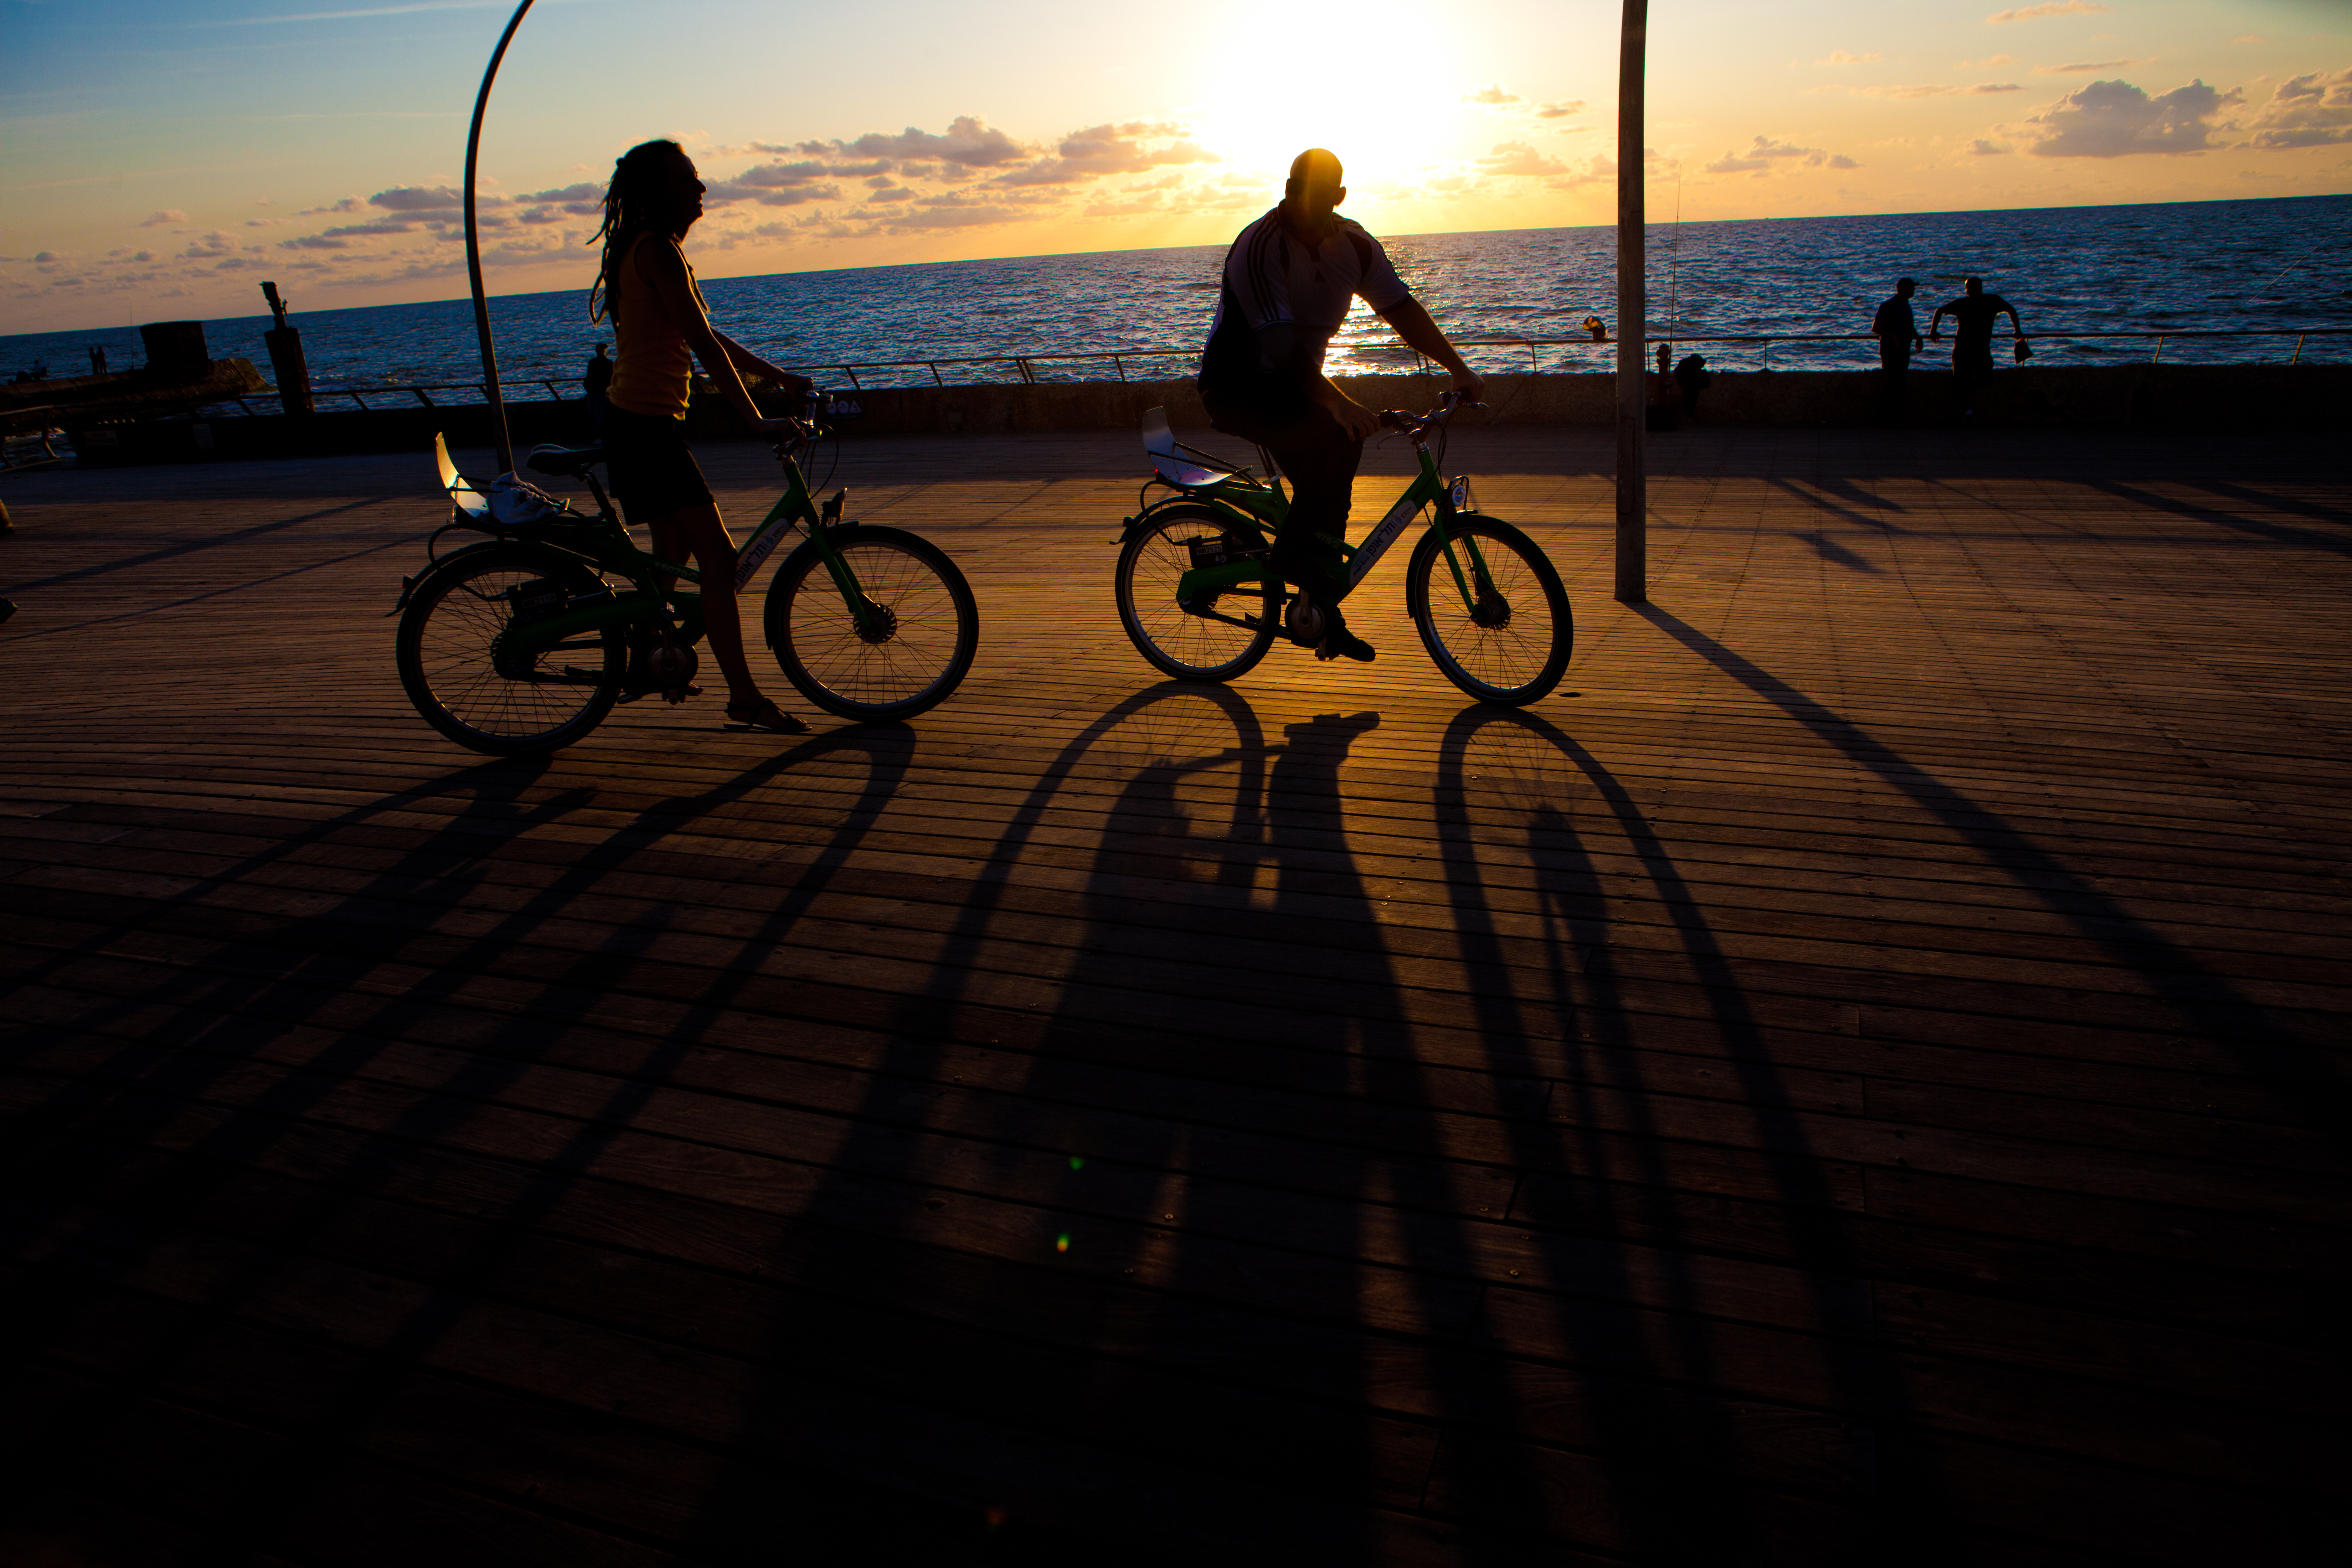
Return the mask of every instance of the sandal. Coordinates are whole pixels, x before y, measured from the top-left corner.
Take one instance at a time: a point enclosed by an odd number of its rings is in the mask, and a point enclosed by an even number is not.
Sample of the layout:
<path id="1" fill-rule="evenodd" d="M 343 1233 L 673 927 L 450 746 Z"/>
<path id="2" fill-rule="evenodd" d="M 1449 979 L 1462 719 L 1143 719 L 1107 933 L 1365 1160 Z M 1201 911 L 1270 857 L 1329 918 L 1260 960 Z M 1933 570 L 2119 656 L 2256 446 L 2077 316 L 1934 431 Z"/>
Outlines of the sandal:
<path id="1" fill-rule="evenodd" d="M 762 698 L 756 702 L 747 703 L 730 702 L 725 710 L 729 720 L 748 729 L 790 734 L 806 733 L 809 728 L 806 723 L 777 708 L 772 700 Z"/>

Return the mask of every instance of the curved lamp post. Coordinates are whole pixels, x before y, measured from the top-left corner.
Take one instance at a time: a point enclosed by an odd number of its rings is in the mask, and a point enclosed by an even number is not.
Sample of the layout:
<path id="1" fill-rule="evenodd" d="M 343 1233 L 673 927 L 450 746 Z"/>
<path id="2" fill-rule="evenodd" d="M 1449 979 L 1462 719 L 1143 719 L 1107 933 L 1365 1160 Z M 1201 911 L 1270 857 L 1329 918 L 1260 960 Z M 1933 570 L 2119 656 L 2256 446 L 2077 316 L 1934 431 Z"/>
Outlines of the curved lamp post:
<path id="1" fill-rule="evenodd" d="M 1619 337 L 1616 369 L 1616 505 L 1614 598 L 1627 604 L 1645 603 L 1646 455 L 1645 451 L 1646 327 L 1643 100 L 1647 0 L 1623 0 L 1619 101 L 1617 255 Z"/>
<path id="2" fill-rule="evenodd" d="M 478 232 L 476 190 L 478 146 L 487 103 L 503 56 L 534 0 L 521 0 L 499 39 L 486 69 L 473 111 L 465 162 L 463 211 L 467 259 L 487 396 L 500 473 L 513 472 L 515 465 L 499 378 L 496 353 L 487 302 Z"/>

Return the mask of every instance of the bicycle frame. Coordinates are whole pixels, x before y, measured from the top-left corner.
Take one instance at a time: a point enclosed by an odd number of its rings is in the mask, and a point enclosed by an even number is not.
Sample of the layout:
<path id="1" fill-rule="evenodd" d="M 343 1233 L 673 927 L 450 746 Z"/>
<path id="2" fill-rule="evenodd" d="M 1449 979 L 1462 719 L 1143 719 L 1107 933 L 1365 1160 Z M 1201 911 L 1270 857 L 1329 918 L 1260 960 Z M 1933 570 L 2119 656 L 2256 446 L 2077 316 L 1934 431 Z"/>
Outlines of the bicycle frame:
<path id="1" fill-rule="evenodd" d="M 700 593 L 678 593 L 676 583 L 700 584 L 700 572 L 636 547 L 593 473 L 582 470 L 598 507 L 593 515 L 575 511 L 568 505 L 547 518 L 511 526 L 488 522 L 458 501 L 455 518 L 443 529 L 462 528 L 538 547 L 570 557 L 597 574 L 626 578 L 631 587 L 617 594 L 608 587 L 575 596 L 562 611 L 505 627 L 494 646 L 494 654 L 525 667 L 539 655 L 567 651 L 599 651 L 600 642 L 571 640 L 614 626 L 658 626 L 688 647 L 700 642 L 705 631 Z M 877 613 L 831 536 L 846 501 L 845 489 L 818 506 L 797 460 L 798 449 L 781 451 L 786 489 L 740 550 L 735 577 L 739 594 L 783 538 L 804 526 L 862 632 L 875 627 Z M 534 671 L 519 679 L 557 683 L 593 683 L 598 677 Z M 404 609 L 421 576 L 404 580 L 394 615 Z"/>
<path id="2" fill-rule="evenodd" d="M 1432 509 L 1429 526 L 1438 533 L 1453 580 L 1466 609 L 1475 609 L 1478 596 L 1473 583 L 1487 578 L 1487 569 L 1474 535 L 1454 535 L 1449 527 L 1455 516 L 1478 510 L 1467 475 L 1446 483 L 1423 436 L 1427 426 L 1451 416 L 1452 405 L 1433 420 L 1406 430 L 1416 447 L 1421 470 L 1361 543 L 1354 546 L 1324 533 L 1317 537 L 1333 563 L 1345 564 L 1348 594 L 1363 582 L 1420 510 Z M 1252 531 L 1263 541 L 1286 520 L 1290 502 L 1279 487 L 1237 472 L 1211 486 L 1185 489 L 1144 510 L 1129 525 L 1133 530 L 1164 507 L 1188 502 L 1203 505 L 1235 528 Z M 1176 591 L 1177 603 L 1190 611 L 1195 604 L 1213 604 L 1220 592 L 1269 580 L 1262 558 L 1248 557 L 1196 565 L 1181 575 Z M 1211 609 L 1192 612 L 1239 626 L 1252 624 Z M 1466 545 L 1472 567 L 1466 575 L 1455 544 Z"/>

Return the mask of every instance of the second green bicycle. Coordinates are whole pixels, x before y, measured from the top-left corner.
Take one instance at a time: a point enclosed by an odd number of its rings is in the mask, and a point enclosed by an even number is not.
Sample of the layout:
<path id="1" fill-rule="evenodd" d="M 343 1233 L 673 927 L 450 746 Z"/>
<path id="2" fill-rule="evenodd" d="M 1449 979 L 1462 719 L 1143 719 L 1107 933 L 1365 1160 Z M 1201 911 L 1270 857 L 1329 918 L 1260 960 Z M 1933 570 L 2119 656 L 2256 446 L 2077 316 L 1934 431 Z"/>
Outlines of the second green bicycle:
<path id="1" fill-rule="evenodd" d="M 1214 458 L 1177 443 L 1160 408 L 1146 412 L 1143 434 L 1155 475 L 1146 487 L 1171 491 L 1126 521 L 1113 584 L 1122 626 L 1148 662 L 1176 679 L 1226 681 L 1255 668 L 1281 632 L 1303 647 L 1319 647 L 1323 617 L 1312 602 L 1288 589 L 1265 559 L 1289 504 L 1279 479 L 1218 467 Z M 1518 529 L 1480 511 L 1469 479 L 1443 479 L 1439 466 L 1444 426 L 1461 405 L 1448 393 L 1438 410 L 1426 416 L 1385 412 L 1381 420 L 1413 441 L 1420 470 L 1369 536 L 1356 545 L 1318 535 L 1330 574 L 1354 590 L 1417 514 L 1429 511 L 1429 526 L 1412 551 L 1405 585 L 1407 609 L 1433 661 L 1452 683 L 1479 700 L 1512 706 L 1532 702 L 1555 689 L 1570 660 L 1573 640 L 1572 613 L 1559 576 L 1541 550 Z"/>

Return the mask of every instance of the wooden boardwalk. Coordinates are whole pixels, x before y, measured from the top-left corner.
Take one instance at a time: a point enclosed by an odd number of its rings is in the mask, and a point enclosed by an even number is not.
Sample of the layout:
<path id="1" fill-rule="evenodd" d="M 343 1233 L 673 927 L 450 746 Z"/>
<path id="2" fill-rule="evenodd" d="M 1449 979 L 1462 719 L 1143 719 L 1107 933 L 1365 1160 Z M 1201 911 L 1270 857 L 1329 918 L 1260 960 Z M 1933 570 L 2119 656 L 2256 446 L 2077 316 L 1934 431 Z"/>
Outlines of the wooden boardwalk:
<path id="1" fill-rule="evenodd" d="M 1564 690 L 1523 714 L 1467 706 L 1430 668 L 1401 612 L 1402 553 L 1355 617 L 1381 661 L 1325 667 L 1287 647 L 1229 689 L 1159 683 L 1117 629 L 1108 576 L 1138 471 L 1128 437 L 882 439 L 847 448 L 853 514 L 917 527 L 966 566 L 983 612 L 981 659 L 956 699 L 914 725 L 771 738 L 719 729 L 718 703 L 634 706 L 559 756 L 493 763 L 441 742 L 400 695 L 384 613 L 439 517 L 423 457 L 10 476 L 0 801 L 5 1268 L 0 1559 L 78 1564 L 2182 1563 L 2302 1562 L 2344 1479 L 2347 777 L 2352 761 L 2352 481 L 2312 439 L 1706 431 L 1656 438 L 1652 606 L 1612 604 L 1603 432 L 1469 433 L 1448 463 L 1555 555 L 1582 622 Z M 733 518 L 755 518 L 773 469 L 742 447 L 706 455 Z"/>

